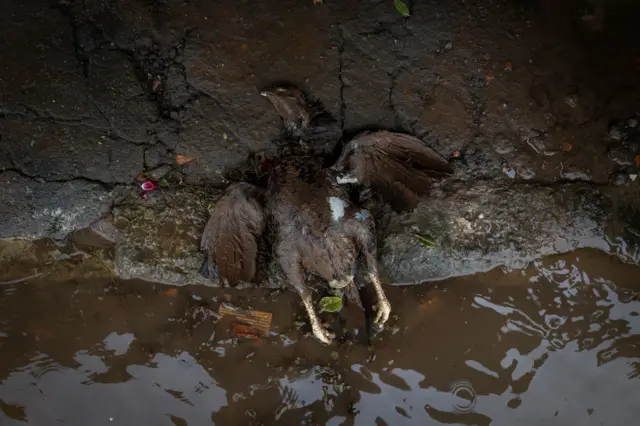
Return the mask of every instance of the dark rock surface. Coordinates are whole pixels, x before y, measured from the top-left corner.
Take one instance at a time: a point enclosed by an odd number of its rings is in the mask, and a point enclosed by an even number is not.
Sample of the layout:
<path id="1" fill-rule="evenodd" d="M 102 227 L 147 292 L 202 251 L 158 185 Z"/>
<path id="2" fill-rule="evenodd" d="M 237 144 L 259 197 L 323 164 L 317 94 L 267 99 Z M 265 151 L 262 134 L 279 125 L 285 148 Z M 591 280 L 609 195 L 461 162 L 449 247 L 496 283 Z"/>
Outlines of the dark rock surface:
<path id="1" fill-rule="evenodd" d="M 199 272 L 205 256 L 199 252 L 201 235 L 209 215 L 210 209 L 214 208 L 216 199 L 220 195 L 220 191 L 208 191 L 197 188 L 180 189 L 154 192 L 145 201 L 132 197 L 113 209 L 113 224 L 118 234 L 115 252 L 115 271 L 119 277 L 127 279 L 138 278 L 156 282 L 182 285 L 187 284 L 208 284 Z"/>
<path id="2" fill-rule="evenodd" d="M 381 268 L 392 282 L 399 283 L 441 279 L 484 271 L 503 265 L 509 268 L 518 268 L 544 255 L 567 252 L 586 247 L 601 249 L 632 263 L 640 261 L 637 250 L 640 246 L 640 209 L 632 192 L 638 188 L 600 188 L 581 183 L 554 186 L 503 184 L 482 181 L 478 182 L 449 181 L 443 184 L 411 214 L 390 215 L 379 234 Z M 127 278 L 138 278 L 179 285 L 199 283 L 217 285 L 203 280 L 198 271 L 205 257 L 199 250 L 200 236 L 210 212 L 214 207 L 220 191 L 185 187 L 152 193 L 146 202 L 133 198 L 114 209 L 113 221 L 119 234 L 115 260 L 117 275 Z M 431 235 L 436 242 L 436 248 L 423 247 L 415 237 L 414 233 Z"/>
<path id="3" fill-rule="evenodd" d="M 627 229 L 638 228 L 614 211 L 614 199 L 619 198 L 621 193 L 608 193 L 589 185 L 581 184 L 565 184 L 552 187 L 532 185 L 496 185 L 488 182 L 464 183 L 457 182 L 439 188 L 411 214 L 393 217 L 384 236 L 381 251 L 381 261 L 393 281 L 403 283 L 439 279 L 485 271 L 500 265 L 510 268 L 522 268 L 532 261 L 543 256 L 587 247 L 615 253 L 614 226 L 621 225 Z M 412 232 L 434 236 L 436 247 L 428 249 L 419 243 Z M 626 261 L 637 262 L 636 256 L 628 257 L 620 253 Z"/>
<path id="4" fill-rule="evenodd" d="M 2 200 L 0 207 L 0 238 L 17 237 L 39 238 L 46 237 L 57 239 L 62 239 L 75 230 L 89 226 L 95 220 L 109 211 L 115 191 L 106 190 L 102 185 L 82 180 L 75 180 L 64 182 L 40 182 L 11 171 L 0 174 L 0 186 L 2 190 Z"/>
<path id="5" fill-rule="evenodd" d="M 279 117 L 258 93 L 262 86 L 284 80 L 300 85 L 321 100 L 341 122 L 346 138 L 363 128 L 389 128 L 414 133 L 443 155 L 461 151 L 454 177 L 409 217 L 392 217 L 382 248 L 382 261 L 394 266 L 389 274 L 402 281 L 467 273 L 580 245 L 603 246 L 604 231 L 614 221 L 633 226 L 634 208 L 637 193 L 640 146 L 640 54 L 635 33 L 639 5 L 631 1 L 598 2 L 598 20 L 586 19 L 594 6 L 588 1 L 409 1 L 411 17 L 401 17 L 388 0 L 258 1 L 27 0 L 0 4 L 0 26 L 2 32 L 0 76 L 0 237 L 61 238 L 96 221 L 111 209 L 116 224 L 125 219 L 146 233 L 147 237 L 120 228 L 116 263 L 119 275 L 171 282 L 195 281 L 196 237 L 207 216 L 205 205 L 215 201 L 215 192 L 206 188 L 223 185 L 251 165 L 247 158 L 256 151 L 272 151 L 280 129 Z M 408 230 L 400 233 L 399 220 L 437 229 L 442 244 L 430 252 L 417 247 Z M 139 200 L 133 185 L 140 173 L 167 178 L 168 188 Z M 633 246 L 634 233 L 620 225 L 616 234 Z M 177 231 L 169 237 L 158 229 L 168 228 L 173 216 Z M 171 254 L 172 245 L 183 246 L 184 254 Z M 177 165 L 177 154 L 194 159 Z"/>

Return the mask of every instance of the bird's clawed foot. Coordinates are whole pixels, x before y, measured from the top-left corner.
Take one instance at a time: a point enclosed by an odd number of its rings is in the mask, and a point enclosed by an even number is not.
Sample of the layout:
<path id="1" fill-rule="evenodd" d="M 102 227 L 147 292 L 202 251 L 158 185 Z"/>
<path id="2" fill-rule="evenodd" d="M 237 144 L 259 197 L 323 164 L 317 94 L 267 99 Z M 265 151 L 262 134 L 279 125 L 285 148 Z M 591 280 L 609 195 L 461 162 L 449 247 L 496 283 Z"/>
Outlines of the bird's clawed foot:
<path id="1" fill-rule="evenodd" d="M 385 324 L 389 318 L 391 311 L 391 306 L 389 302 L 386 298 L 381 298 L 378 302 L 376 306 L 376 316 L 373 325 L 378 330 L 382 330 Z"/>
<path id="2" fill-rule="evenodd" d="M 321 342 L 328 345 L 332 342 L 335 337 L 335 335 L 327 330 L 325 327 L 318 322 L 312 322 L 312 331 L 314 336 Z"/>

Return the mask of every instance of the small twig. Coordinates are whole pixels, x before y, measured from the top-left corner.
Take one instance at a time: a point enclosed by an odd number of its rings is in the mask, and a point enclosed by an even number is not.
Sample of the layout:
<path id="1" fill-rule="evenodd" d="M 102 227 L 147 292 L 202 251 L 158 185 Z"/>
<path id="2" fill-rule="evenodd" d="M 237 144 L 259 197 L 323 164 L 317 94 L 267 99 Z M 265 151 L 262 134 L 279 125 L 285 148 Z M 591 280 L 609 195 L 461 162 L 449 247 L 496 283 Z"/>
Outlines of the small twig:
<path id="1" fill-rule="evenodd" d="M 40 272 L 31 276 L 23 278 L 19 278 L 14 280 L 6 281 L 0 281 L 0 285 L 8 285 L 20 283 L 40 276 L 44 273 Z"/>

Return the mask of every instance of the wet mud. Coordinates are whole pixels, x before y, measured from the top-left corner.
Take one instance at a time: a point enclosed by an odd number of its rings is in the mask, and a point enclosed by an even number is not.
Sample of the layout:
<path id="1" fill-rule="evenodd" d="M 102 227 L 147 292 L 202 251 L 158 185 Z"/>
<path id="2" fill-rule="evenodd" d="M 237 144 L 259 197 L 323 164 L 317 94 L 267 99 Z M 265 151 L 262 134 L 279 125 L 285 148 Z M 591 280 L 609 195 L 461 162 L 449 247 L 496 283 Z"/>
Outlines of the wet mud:
<path id="1" fill-rule="evenodd" d="M 416 286 L 387 287 L 394 312 L 387 328 L 378 334 L 369 333 L 363 312 L 347 305 L 339 314 L 322 314 L 337 333 L 339 342 L 326 348 L 310 337 L 302 305 L 293 293 L 268 290 L 236 290 L 189 286 L 174 288 L 133 281 L 122 282 L 100 279 L 49 284 L 44 280 L 0 287 L 0 423 L 6 426 L 24 424 L 105 425 L 306 424 L 310 425 L 433 424 L 485 425 L 538 425 L 595 424 L 612 426 L 633 424 L 640 413 L 636 397 L 640 388 L 640 288 L 637 281 L 638 269 L 592 249 L 544 259 L 523 270 L 509 272 L 497 269 L 484 274 Z M 234 336 L 232 322 L 217 315 L 222 302 L 274 313 L 270 334 L 257 339 Z"/>

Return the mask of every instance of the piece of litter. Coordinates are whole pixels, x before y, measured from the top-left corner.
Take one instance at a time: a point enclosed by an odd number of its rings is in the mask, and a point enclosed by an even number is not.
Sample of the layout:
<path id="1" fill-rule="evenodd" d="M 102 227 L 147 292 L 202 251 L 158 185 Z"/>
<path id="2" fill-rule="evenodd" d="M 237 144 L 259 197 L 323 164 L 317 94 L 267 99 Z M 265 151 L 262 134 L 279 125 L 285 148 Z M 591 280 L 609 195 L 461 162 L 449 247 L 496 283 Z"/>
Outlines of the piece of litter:
<path id="1" fill-rule="evenodd" d="M 503 170 L 504 173 L 509 177 L 513 179 L 513 177 L 514 179 L 516 174 L 515 170 L 509 167 L 504 167 Z"/>
<path id="2" fill-rule="evenodd" d="M 164 296 L 173 297 L 177 296 L 178 292 L 176 288 L 171 288 L 164 290 L 162 293 Z"/>
<path id="3" fill-rule="evenodd" d="M 155 190 L 156 188 L 157 190 L 157 185 L 152 181 L 148 181 L 150 180 L 143 182 L 141 185 L 142 190 L 146 192 Z"/>
<path id="4" fill-rule="evenodd" d="M 259 339 L 259 330 L 254 327 L 240 323 L 235 322 L 231 324 L 232 332 L 233 337 L 243 337 L 255 340 Z"/>
<path id="5" fill-rule="evenodd" d="M 355 218 L 359 221 L 363 221 L 369 218 L 369 216 L 368 212 L 364 211 L 360 211 L 355 214 Z"/>
<path id="6" fill-rule="evenodd" d="M 228 303 L 221 303 L 218 313 L 222 317 L 227 316 L 231 316 L 235 318 L 240 322 L 245 323 L 263 333 L 267 334 L 270 330 L 272 319 L 272 313 L 266 312 L 243 309 L 232 305 Z"/>
<path id="7" fill-rule="evenodd" d="M 630 174 L 629 177 L 630 178 L 632 182 L 636 180 L 637 176 L 637 174 Z"/>

